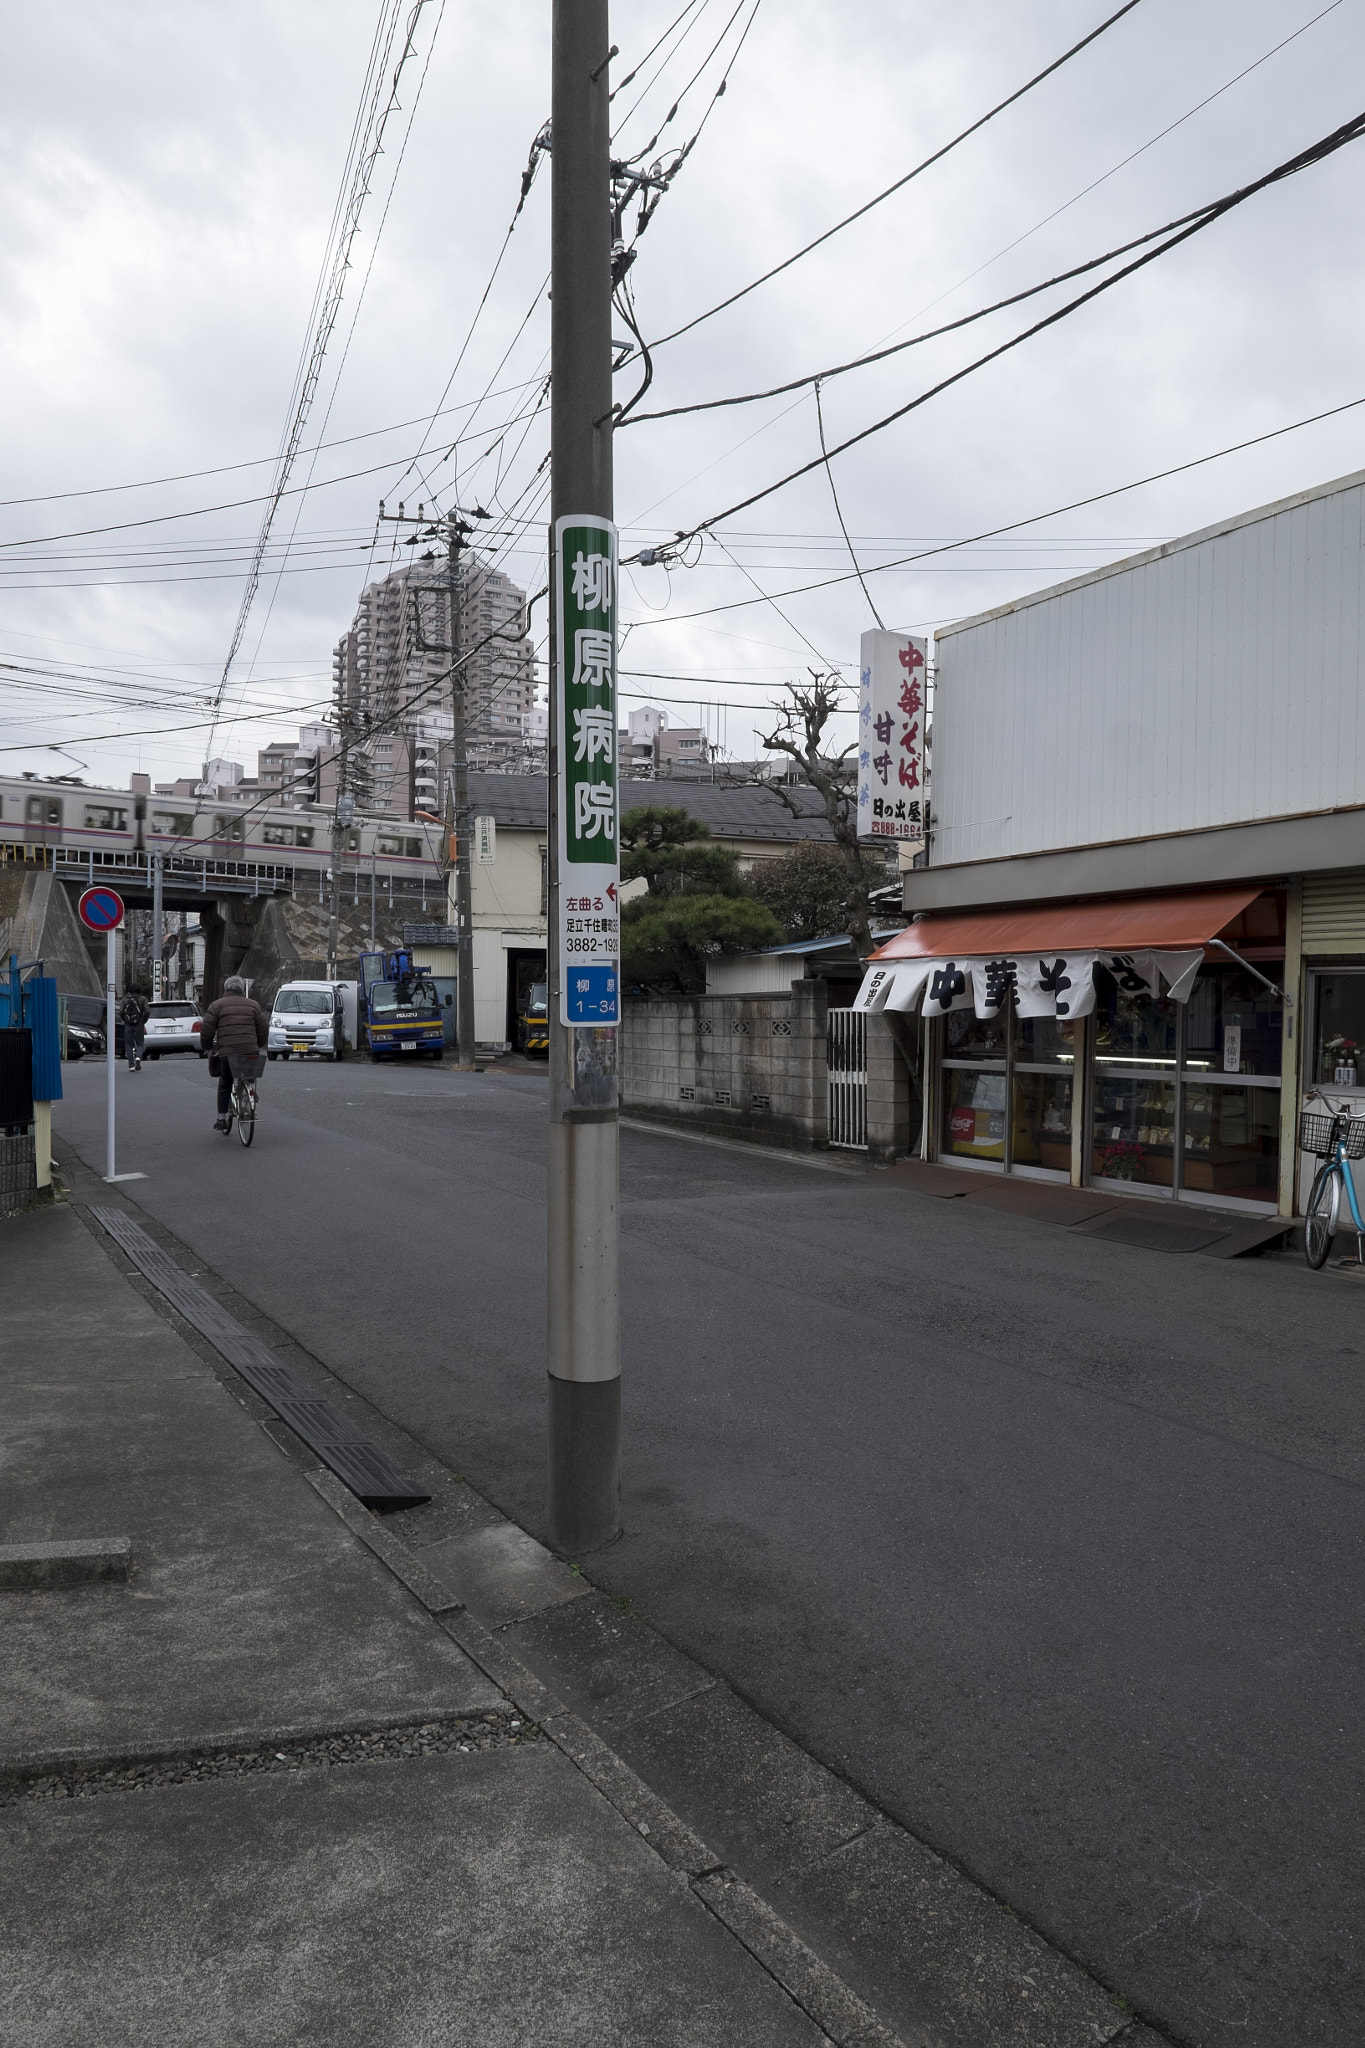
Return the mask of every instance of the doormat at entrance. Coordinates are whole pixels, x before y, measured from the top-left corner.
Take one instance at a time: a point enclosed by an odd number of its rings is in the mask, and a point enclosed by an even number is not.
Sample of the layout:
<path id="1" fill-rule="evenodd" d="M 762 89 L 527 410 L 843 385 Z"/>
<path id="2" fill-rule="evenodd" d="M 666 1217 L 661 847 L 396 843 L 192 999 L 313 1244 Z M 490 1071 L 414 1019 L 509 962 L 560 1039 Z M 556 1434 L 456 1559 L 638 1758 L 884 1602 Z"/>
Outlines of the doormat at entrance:
<path id="1" fill-rule="evenodd" d="M 967 1199 L 974 1206 L 983 1206 L 1049 1223 L 1070 1226 L 1116 1213 L 1117 1205 L 1109 1197 L 1092 1195 L 1089 1191 L 1024 1180 L 987 1182 L 968 1191 Z"/>
<path id="2" fill-rule="evenodd" d="M 876 1171 L 875 1180 L 894 1186 L 908 1187 L 914 1191 L 942 1198 L 952 1198 L 977 1191 L 983 1183 L 992 1185 L 988 1178 L 979 1173 L 904 1157 L 890 1167 Z"/>
<path id="3" fill-rule="evenodd" d="M 1079 1234 L 1156 1251 L 1175 1253 L 1191 1253 L 1216 1244 L 1231 1234 L 1231 1228 L 1178 1222 L 1163 1215 L 1150 1216 L 1119 1213 L 1076 1226 Z"/>

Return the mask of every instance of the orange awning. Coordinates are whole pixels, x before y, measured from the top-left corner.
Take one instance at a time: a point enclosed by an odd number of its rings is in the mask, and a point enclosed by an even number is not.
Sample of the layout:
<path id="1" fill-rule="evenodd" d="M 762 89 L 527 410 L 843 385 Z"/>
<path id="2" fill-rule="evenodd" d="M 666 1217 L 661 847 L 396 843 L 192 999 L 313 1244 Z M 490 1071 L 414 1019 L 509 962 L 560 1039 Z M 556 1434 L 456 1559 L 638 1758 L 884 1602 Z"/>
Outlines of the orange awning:
<path id="1" fill-rule="evenodd" d="M 870 957 L 876 961 L 931 957 L 935 959 L 1092 950 L 1105 952 L 1180 951 L 1203 947 L 1263 892 L 1260 886 L 1216 889 L 977 913 L 928 916 L 900 931 Z"/>

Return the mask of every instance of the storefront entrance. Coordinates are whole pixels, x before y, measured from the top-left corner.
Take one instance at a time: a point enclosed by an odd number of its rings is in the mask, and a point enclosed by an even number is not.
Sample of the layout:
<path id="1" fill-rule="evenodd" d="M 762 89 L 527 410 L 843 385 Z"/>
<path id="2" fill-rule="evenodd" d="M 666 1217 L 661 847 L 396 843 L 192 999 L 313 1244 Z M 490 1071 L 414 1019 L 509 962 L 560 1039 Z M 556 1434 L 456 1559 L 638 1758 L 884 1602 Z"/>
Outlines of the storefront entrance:
<path id="1" fill-rule="evenodd" d="M 1185 1004 L 1122 993 L 1109 975 L 1100 975 L 1094 1022 L 1090 1179 L 1206 1200 L 1211 1197 L 1275 1207 L 1278 1197 L 1283 1000 L 1241 965 L 1204 964 Z M 1261 969 L 1273 982 L 1282 978 L 1283 962 L 1267 961 Z"/>
<path id="2" fill-rule="evenodd" d="M 1079 1145 L 1079 1179 L 1153 1195 L 1275 1208 L 1279 1181 L 1282 999 L 1245 967 L 1229 962 L 1202 965 L 1186 1003 L 1123 990 L 1109 970 L 1097 967 L 1095 1013 L 1074 1023 L 1016 1016 L 1012 1002 L 991 1020 L 960 1010 L 943 1019 L 941 1158 L 1062 1182 L 1072 1176 L 1078 1061 L 1088 1142 Z M 1257 963 L 1269 981 L 1282 980 L 1282 962 Z"/>

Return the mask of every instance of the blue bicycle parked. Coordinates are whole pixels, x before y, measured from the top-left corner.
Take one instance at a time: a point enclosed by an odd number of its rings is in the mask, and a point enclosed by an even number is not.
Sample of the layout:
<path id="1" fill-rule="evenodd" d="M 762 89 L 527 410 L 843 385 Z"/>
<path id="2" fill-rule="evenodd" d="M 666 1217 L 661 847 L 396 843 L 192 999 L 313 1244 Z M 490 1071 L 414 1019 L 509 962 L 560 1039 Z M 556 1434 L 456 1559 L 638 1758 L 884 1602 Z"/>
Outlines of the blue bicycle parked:
<path id="1" fill-rule="evenodd" d="M 1365 1157 L 1365 1120 L 1351 1118 L 1346 1104 L 1334 1106 L 1316 1090 L 1309 1098 L 1321 1101 L 1330 1114 L 1304 1111 L 1300 1118 L 1300 1148 L 1322 1160 L 1314 1179 L 1305 1215 L 1305 1255 L 1310 1268 L 1320 1269 L 1326 1261 L 1338 1229 L 1343 1185 L 1357 1237 L 1357 1261 L 1365 1264 L 1365 1228 L 1349 1161 Z"/>

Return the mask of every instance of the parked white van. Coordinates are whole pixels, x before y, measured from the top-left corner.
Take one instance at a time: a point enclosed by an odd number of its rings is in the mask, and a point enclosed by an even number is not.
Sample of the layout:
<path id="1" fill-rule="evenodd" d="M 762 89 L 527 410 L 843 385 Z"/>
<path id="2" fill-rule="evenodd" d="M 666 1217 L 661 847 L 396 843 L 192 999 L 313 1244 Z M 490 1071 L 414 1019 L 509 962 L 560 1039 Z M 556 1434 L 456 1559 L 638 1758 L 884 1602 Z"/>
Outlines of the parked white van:
<path id="1" fill-rule="evenodd" d="M 286 983 L 276 992 L 269 1023 L 267 1052 L 270 1060 L 311 1053 L 332 1060 L 340 1060 L 347 1045 L 355 1045 L 356 983 L 300 982 Z"/>

